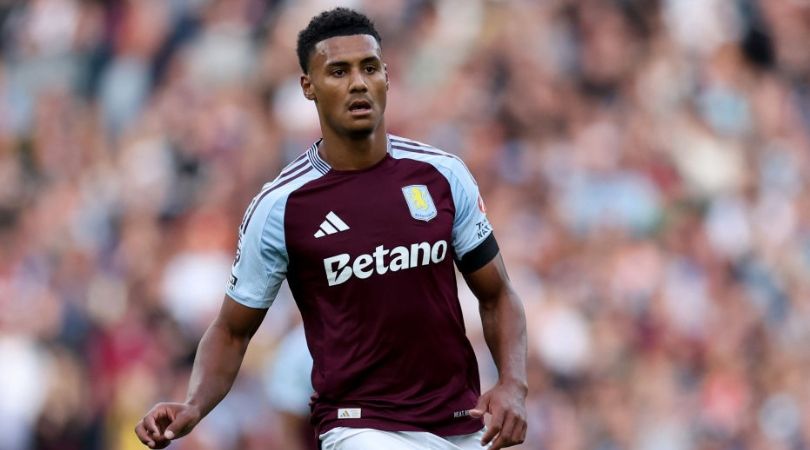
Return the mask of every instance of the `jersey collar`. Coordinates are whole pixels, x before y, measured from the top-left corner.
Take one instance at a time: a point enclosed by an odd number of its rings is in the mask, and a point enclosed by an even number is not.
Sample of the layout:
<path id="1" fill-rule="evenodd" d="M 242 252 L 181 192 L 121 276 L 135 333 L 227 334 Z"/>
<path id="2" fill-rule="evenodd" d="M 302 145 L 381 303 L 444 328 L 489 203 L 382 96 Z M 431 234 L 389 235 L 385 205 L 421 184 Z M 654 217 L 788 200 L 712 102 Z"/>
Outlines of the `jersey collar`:
<path id="1" fill-rule="evenodd" d="M 320 156 L 318 150 L 323 138 L 319 138 L 307 151 L 307 156 L 310 162 L 315 169 L 325 175 L 332 167 L 324 160 Z M 392 156 L 393 153 L 392 144 L 389 134 L 386 134 L 387 146 L 387 153 Z"/>

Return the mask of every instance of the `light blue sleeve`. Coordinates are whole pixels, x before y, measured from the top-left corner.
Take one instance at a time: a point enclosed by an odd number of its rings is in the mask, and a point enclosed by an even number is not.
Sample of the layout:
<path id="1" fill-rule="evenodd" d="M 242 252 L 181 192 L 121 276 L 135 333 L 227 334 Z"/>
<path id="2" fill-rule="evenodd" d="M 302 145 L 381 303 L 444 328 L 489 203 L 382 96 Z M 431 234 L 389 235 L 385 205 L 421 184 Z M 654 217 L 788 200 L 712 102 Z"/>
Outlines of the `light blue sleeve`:
<path id="1" fill-rule="evenodd" d="M 270 195 L 263 199 L 260 193 L 248 208 L 239 230 L 239 241 L 230 279 L 226 288 L 226 294 L 236 301 L 248 307 L 265 309 L 271 306 L 287 273 L 288 259 L 285 243 L 283 220 L 286 197 Z"/>
<path id="2" fill-rule="evenodd" d="M 484 202 L 480 195 L 478 186 L 470 172 L 461 160 L 453 158 L 449 180 L 451 187 L 454 204 L 456 209 L 452 233 L 453 245 L 457 259 L 463 258 L 467 253 L 480 245 L 492 232 L 492 228 L 486 216 Z"/>

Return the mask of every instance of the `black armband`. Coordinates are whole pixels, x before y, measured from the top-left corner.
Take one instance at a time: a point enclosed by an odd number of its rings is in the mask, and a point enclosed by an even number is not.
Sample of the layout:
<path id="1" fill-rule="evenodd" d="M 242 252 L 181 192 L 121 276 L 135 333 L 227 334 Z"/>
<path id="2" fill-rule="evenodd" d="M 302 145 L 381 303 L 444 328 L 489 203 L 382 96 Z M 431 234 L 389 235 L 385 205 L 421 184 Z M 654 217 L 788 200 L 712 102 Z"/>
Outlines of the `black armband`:
<path id="1" fill-rule="evenodd" d="M 477 247 L 467 253 L 460 259 L 456 259 L 456 263 L 459 271 L 465 274 L 473 272 L 481 268 L 490 262 L 499 253 L 499 248 L 493 232 L 488 235 Z"/>

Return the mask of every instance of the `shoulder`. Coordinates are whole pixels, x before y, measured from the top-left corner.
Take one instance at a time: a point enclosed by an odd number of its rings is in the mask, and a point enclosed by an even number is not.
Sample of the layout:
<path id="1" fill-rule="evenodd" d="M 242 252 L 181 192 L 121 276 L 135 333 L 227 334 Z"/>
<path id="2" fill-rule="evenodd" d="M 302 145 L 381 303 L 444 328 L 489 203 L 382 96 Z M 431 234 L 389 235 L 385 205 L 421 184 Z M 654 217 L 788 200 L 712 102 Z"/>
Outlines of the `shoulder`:
<path id="1" fill-rule="evenodd" d="M 260 191 L 255 195 L 246 212 L 240 230 L 243 234 L 247 230 L 251 223 L 258 221 L 263 224 L 271 215 L 283 213 L 283 207 L 289 195 L 307 183 L 321 177 L 324 172 L 317 166 L 317 162 L 313 160 L 314 145 L 282 169 L 278 176 L 273 180 L 264 184 Z"/>
<path id="2" fill-rule="evenodd" d="M 432 163 L 443 164 L 451 164 L 453 161 L 462 162 L 457 156 L 433 146 L 417 141 L 390 134 L 389 135 L 389 140 L 394 158 L 403 158 L 419 160 Z"/>
<path id="3" fill-rule="evenodd" d="M 464 179 L 469 178 L 473 178 L 463 161 L 457 156 L 433 146 L 417 141 L 389 134 L 389 140 L 391 147 L 391 156 L 397 159 L 410 159 L 424 162 L 432 165 L 447 177 Z"/>

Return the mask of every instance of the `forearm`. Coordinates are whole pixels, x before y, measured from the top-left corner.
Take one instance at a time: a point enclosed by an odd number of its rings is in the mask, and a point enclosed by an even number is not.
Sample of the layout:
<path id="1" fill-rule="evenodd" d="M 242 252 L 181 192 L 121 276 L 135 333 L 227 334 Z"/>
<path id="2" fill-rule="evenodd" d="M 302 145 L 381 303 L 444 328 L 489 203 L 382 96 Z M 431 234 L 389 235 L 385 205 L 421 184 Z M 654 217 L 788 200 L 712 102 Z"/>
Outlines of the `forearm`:
<path id="1" fill-rule="evenodd" d="M 216 319 L 207 330 L 199 344 L 190 380 L 186 402 L 197 407 L 200 411 L 202 417 L 206 416 L 225 396 L 231 388 L 238 372 L 250 339 L 250 335 L 234 335 Z"/>
<path id="2" fill-rule="evenodd" d="M 499 372 L 499 383 L 512 382 L 525 390 L 527 386 L 526 361 L 527 355 L 526 321 L 522 303 L 515 293 L 507 287 L 491 301 L 481 301 L 480 306 L 480 312 L 485 339 Z"/>

